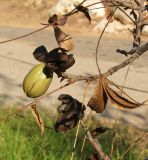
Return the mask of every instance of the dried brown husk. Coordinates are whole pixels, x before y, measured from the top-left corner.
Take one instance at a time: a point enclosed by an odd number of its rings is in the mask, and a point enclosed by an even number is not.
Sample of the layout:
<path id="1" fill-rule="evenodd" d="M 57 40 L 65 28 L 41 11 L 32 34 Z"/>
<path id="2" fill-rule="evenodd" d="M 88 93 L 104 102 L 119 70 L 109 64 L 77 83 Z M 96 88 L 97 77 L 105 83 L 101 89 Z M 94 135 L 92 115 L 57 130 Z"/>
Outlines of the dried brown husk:
<path id="1" fill-rule="evenodd" d="M 45 62 L 46 61 L 46 57 L 48 53 L 48 52 L 45 46 L 42 46 L 38 47 L 34 50 L 33 54 L 34 58 L 40 62 Z"/>
<path id="2" fill-rule="evenodd" d="M 109 84 L 111 84 L 111 81 L 106 78 L 102 76 L 101 76 L 98 83 L 96 87 L 93 95 L 90 100 L 89 99 L 88 105 L 90 108 L 98 113 L 100 113 L 104 111 L 105 110 L 108 98 L 110 99 L 111 103 L 113 103 L 116 107 L 128 109 L 133 109 L 139 107 L 145 103 L 139 103 L 134 100 L 124 92 L 123 91 L 124 95 L 125 95 L 131 99 L 128 99 L 124 97 L 110 87 L 109 88 Z M 112 84 L 114 84 L 113 82 Z"/>
<path id="3" fill-rule="evenodd" d="M 66 16 L 62 16 L 62 17 L 55 14 L 54 14 L 50 17 L 49 18 L 48 23 L 53 25 L 57 25 L 61 26 L 65 25 L 67 21 L 67 17 Z"/>
<path id="4" fill-rule="evenodd" d="M 91 22 L 91 18 L 89 13 L 89 9 L 88 8 L 81 5 L 77 6 L 75 6 L 80 13 L 81 11 L 90 22 Z"/>
<path id="5" fill-rule="evenodd" d="M 60 47 L 66 50 L 66 51 L 70 51 L 74 49 L 74 43 L 71 37 L 62 31 L 59 27 L 55 25 L 54 28 L 55 37 L 57 41 L 58 45 L 59 43 L 59 47 Z"/>
<path id="6" fill-rule="evenodd" d="M 107 82 L 107 80 L 102 84 L 104 84 L 104 88 L 106 93 L 113 104 L 118 107 L 122 108 L 131 109 L 136 108 L 142 105 L 142 103 L 137 103 L 139 102 L 132 101 L 122 96 L 111 88 L 109 86 Z"/>
<path id="7" fill-rule="evenodd" d="M 107 103 L 108 98 L 106 93 L 104 89 L 104 85 L 103 85 L 105 78 L 102 76 L 101 76 L 96 87 L 95 86 L 95 90 L 92 97 L 91 98 L 88 103 L 88 105 L 90 108 L 98 113 L 100 113 L 104 111 Z"/>
<path id="8" fill-rule="evenodd" d="M 66 94 L 62 94 L 57 98 L 63 103 L 58 107 L 57 111 L 58 109 L 59 116 L 56 122 L 55 127 L 55 129 L 58 133 L 58 131 L 65 132 L 69 131 L 75 127 L 78 123 L 78 121 L 84 117 L 84 111 L 86 107 L 81 103 L 77 100 L 72 97 L 72 96 Z"/>
<path id="9" fill-rule="evenodd" d="M 42 118 L 39 113 L 37 109 L 36 104 L 32 104 L 31 106 L 32 110 L 32 113 L 35 118 L 38 125 L 41 131 L 41 134 L 45 133 L 44 132 L 44 123 Z"/>

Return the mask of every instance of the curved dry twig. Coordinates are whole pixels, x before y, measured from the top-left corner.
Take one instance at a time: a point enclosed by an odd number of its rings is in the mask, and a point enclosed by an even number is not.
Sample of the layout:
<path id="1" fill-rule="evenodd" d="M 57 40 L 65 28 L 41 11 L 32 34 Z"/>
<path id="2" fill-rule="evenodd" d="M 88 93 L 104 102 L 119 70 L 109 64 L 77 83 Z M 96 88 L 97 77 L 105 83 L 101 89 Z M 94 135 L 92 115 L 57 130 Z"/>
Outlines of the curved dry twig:
<path id="1" fill-rule="evenodd" d="M 79 120 L 78 124 L 75 138 L 73 147 L 73 151 L 71 156 L 71 160 L 73 160 L 74 156 L 74 154 L 76 146 L 77 141 L 80 128 L 80 124 L 81 120 Z M 88 88 L 89 84 L 89 82 L 88 82 L 85 88 L 83 97 L 82 102 L 82 107 L 84 104 L 84 102 Z"/>
<path id="2" fill-rule="evenodd" d="M 101 39 L 105 31 L 105 30 L 110 22 L 110 21 L 114 15 L 117 9 L 117 6 L 109 17 L 107 22 L 103 29 L 103 31 L 102 31 L 100 36 L 99 37 L 97 44 L 95 55 L 96 64 L 100 75 L 101 75 L 101 71 L 98 63 L 98 51 Z"/>

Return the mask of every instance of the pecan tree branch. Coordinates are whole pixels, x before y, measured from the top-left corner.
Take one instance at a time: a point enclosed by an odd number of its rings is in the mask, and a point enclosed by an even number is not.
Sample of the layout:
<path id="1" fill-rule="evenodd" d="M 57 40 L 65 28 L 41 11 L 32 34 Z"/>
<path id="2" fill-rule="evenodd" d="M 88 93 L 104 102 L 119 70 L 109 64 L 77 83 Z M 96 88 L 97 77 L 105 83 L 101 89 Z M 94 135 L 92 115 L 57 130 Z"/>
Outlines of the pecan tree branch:
<path id="1" fill-rule="evenodd" d="M 148 51 L 148 42 L 139 47 L 131 51 L 128 51 L 133 53 L 133 55 L 132 56 L 128 58 L 120 64 L 111 68 L 106 72 L 103 75 L 107 77 L 108 76 L 112 75 L 113 74 L 119 70 L 123 68 L 128 65 L 134 61 L 142 55 L 147 51 Z M 79 81 L 91 81 L 99 78 L 101 76 L 97 75 L 90 75 L 88 76 L 76 75 L 65 73 L 62 74 L 62 75 L 64 79 L 69 79 L 69 80 L 74 82 Z"/>
<path id="2" fill-rule="evenodd" d="M 138 58 L 145 52 L 148 50 L 148 42 L 146 43 L 140 47 L 139 47 L 136 49 L 134 54 L 129 58 L 125 60 L 125 61 L 118 65 L 113 67 L 114 68 L 109 69 L 105 74 L 104 72 L 104 76 L 107 76 L 111 75 L 116 72 L 120 69 L 121 69 L 133 62 Z"/>

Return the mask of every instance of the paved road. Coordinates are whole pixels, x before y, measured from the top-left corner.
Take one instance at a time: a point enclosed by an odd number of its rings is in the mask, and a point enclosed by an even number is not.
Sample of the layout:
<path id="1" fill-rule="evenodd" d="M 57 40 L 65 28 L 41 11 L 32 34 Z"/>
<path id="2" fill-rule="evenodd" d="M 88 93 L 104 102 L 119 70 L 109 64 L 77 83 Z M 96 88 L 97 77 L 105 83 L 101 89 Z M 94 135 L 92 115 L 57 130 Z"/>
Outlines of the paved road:
<path id="1" fill-rule="evenodd" d="M 35 48 L 41 45 L 44 45 L 50 50 L 58 46 L 55 41 L 53 32 L 46 30 L 41 32 L 20 40 L 0 45 L 0 100 L 1 106 L 8 105 L 16 103 L 16 105 L 20 104 L 26 104 L 30 99 L 26 97 L 22 89 L 22 82 L 25 75 L 32 67 L 33 65 L 39 63 L 33 58 L 32 53 Z M 75 41 L 76 49 L 72 52 L 74 55 L 76 60 L 76 64 L 68 70 L 69 73 L 78 74 L 98 74 L 95 62 L 95 50 L 97 39 L 97 37 L 85 36 L 77 35 L 71 35 Z M 118 48 L 124 49 L 128 49 L 131 44 L 129 40 L 121 39 L 117 39 L 108 37 L 104 37 L 100 46 L 99 53 L 99 63 L 101 67 L 102 72 L 104 72 L 111 67 L 120 63 L 127 58 L 122 55 L 120 56 L 114 51 Z M 141 57 L 132 65 L 127 78 L 126 85 L 131 87 L 148 91 L 148 62 L 147 64 L 148 55 L 146 54 Z M 131 111 L 123 110 L 119 112 L 121 121 L 126 123 L 131 124 L 140 128 L 144 128 L 148 129 L 148 106 L 142 106 L 141 108 L 135 109 Z M 47 98 L 41 102 L 44 107 L 49 109 L 54 113 L 58 103 L 57 98 L 59 94 L 64 93 L 70 94 L 81 101 L 83 97 L 85 82 L 80 82 L 63 90 L 59 91 Z M 19 36 L 29 32 L 34 30 L 33 29 L 29 29 L 6 27 L 0 27 L 0 41 Z M 117 109 L 108 104 L 106 111 L 102 114 L 94 114 L 93 118 L 97 121 L 102 117 L 114 120 Z M 127 68 L 126 68 L 109 77 L 119 84 L 123 84 L 123 76 L 125 75 Z M 148 99 L 148 93 L 136 92 L 127 90 L 135 99 L 142 102 L 143 100 Z M 54 90 L 56 85 L 56 87 L 61 85 L 59 80 L 54 74 L 54 79 L 49 91 Z M 89 87 L 85 101 L 85 105 L 92 94 L 95 82 L 93 82 Z M 88 114 L 90 110 L 88 109 L 86 114 Z M 64 84 L 65 82 L 61 83 Z"/>

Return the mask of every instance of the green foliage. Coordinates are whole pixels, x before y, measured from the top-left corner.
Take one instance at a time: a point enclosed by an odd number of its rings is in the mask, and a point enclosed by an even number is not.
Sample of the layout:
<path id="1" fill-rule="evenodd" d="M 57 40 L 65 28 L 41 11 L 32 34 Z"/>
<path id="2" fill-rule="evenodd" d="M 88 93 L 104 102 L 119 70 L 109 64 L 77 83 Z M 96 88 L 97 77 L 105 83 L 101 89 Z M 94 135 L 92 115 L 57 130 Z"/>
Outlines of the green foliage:
<path id="1" fill-rule="evenodd" d="M 40 131 L 33 117 L 30 112 L 24 114 L 26 118 L 25 119 L 18 116 L 11 117 L 10 119 L 4 122 L 1 122 L 0 129 L 0 149 L 1 147 L 0 154 L 0 160 L 37 160 L 69 160 L 71 155 L 76 130 L 73 130 L 66 135 L 62 133 L 57 133 L 52 129 L 46 128 L 44 134 L 40 136 Z M 113 160 L 117 160 L 119 155 L 120 155 L 124 152 L 126 147 L 130 144 L 125 140 L 125 136 L 128 136 L 128 130 L 124 129 L 126 134 L 124 137 L 117 137 L 115 148 L 114 156 Z M 109 154 L 110 152 L 112 138 L 113 134 L 110 130 L 105 133 L 100 135 L 98 138 L 104 151 Z M 142 156 L 137 152 L 140 152 L 136 149 L 132 149 L 125 157 L 125 160 L 139 160 L 139 156 Z M 78 139 L 75 160 L 80 160 L 80 151 L 82 143 L 84 137 L 84 133 L 82 130 Z M 94 150 L 89 143 L 86 143 L 84 153 L 84 160 L 88 159 L 87 158 Z M 48 117 L 46 112 L 45 116 L 43 115 L 45 124 L 53 128 L 54 128 L 54 120 Z M 2 110 L 0 113 L 0 117 L 4 117 L 5 114 Z"/>

